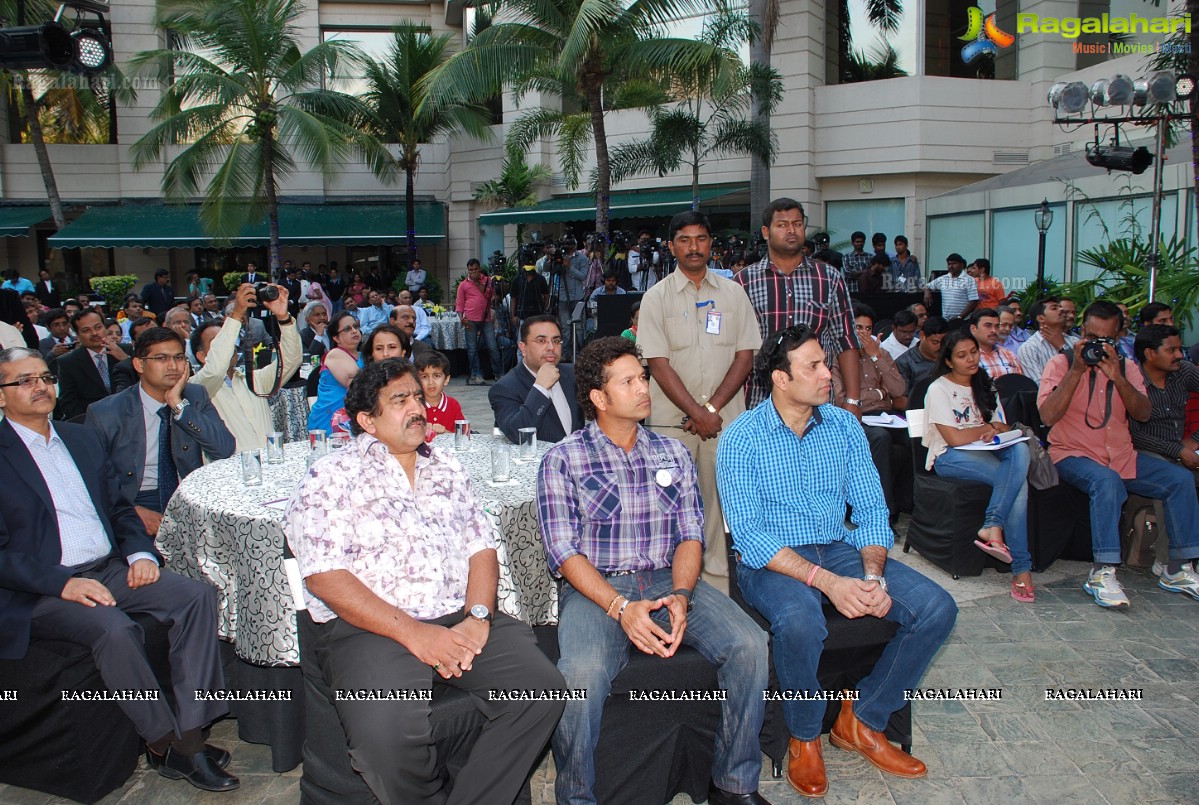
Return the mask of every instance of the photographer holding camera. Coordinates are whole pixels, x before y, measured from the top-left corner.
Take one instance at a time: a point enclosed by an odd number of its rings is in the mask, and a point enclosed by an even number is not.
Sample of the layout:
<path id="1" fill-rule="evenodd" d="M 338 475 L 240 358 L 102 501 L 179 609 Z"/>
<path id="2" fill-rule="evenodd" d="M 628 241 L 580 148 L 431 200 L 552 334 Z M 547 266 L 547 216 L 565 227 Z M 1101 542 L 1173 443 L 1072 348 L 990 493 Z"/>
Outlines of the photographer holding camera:
<path id="1" fill-rule="evenodd" d="M 232 311 L 225 319 L 204 322 L 192 332 L 190 340 L 193 354 L 204 366 L 188 381 L 204 388 L 225 425 L 235 439 L 237 452 L 266 448 L 267 434 L 274 430 L 270 408 L 263 392 L 270 390 L 275 383 L 286 383 L 299 368 L 304 353 L 295 320 L 288 311 L 289 293 L 283 286 L 243 283 L 231 298 Z M 248 338 L 248 322 L 260 320 L 250 314 L 258 307 L 267 310 L 278 322 L 280 355 L 268 365 L 253 370 L 253 389 L 247 384 L 245 368 L 241 366 L 245 345 L 238 346 L 243 337 Z"/>
<path id="2" fill-rule="evenodd" d="M 658 270 L 661 263 L 661 258 L 657 244 L 652 241 L 651 234 L 648 230 L 643 230 L 639 233 L 637 244 L 628 253 L 627 262 L 632 284 L 631 288 L 625 290 L 648 291 L 660 278 Z"/>
<path id="3" fill-rule="evenodd" d="M 1042 422 L 1052 426 L 1049 451 L 1062 479 L 1089 496 L 1094 564 L 1084 588 L 1101 607 L 1129 607 L 1128 599 L 1115 575 L 1122 557 L 1118 527 L 1121 509 L 1128 492 L 1163 501 L 1169 541 L 1169 563 L 1158 584 L 1164 589 L 1186 593 L 1199 600 L 1199 580 L 1189 562 L 1199 556 L 1199 538 L 1194 529 L 1199 513 L 1193 478 L 1184 468 L 1134 452 L 1128 418 L 1144 423 L 1152 416 L 1143 375 L 1135 363 L 1116 355 L 1116 338 L 1123 325 L 1123 316 L 1116 304 L 1101 299 L 1088 306 L 1083 319 L 1083 338 L 1070 349 L 1053 357 L 1044 368 L 1038 400 Z"/>

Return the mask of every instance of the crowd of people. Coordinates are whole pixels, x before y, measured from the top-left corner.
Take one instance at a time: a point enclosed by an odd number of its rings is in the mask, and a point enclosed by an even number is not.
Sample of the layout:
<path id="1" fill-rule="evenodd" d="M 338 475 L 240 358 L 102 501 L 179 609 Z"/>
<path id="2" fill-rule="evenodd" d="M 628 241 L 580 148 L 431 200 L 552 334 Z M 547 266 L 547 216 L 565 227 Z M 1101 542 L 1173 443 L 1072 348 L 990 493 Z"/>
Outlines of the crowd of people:
<path id="1" fill-rule="evenodd" d="M 1170 549 L 1154 572 L 1162 589 L 1198 599 L 1199 431 L 1185 424 L 1186 399 L 1199 391 L 1199 371 L 1187 360 L 1168 305 L 1146 304 L 1130 333 L 1127 311 L 1101 298 L 1079 313 L 1052 296 L 1035 300 L 1026 333 L 1020 304 L 991 279 L 988 262 L 949 255 L 946 274 L 927 284 L 902 235 L 884 268 L 885 236 L 867 256 L 861 232 L 839 266 L 808 253 L 803 206 L 783 197 L 762 212 L 765 256 L 728 275 L 712 266 L 712 225 L 700 212 L 680 213 L 670 223 L 665 261 L 645 250 L 636 273 L 671 265 L 647 287 L 625 335 L 592 339 L 566 362 L 574 310 L 548 306 L 549 283 L 534 263 L 504 294 L 521 358 L 504 374 L 496 336 L 497 286 L 474 259 L 455 294 L 469 349 L 468 385 L 484 383 L 479 346 L 492 358 L 489 398 L 497 428 L 511 441 L 526 427 L 551 445 L 537 471 L 536 506 L 548 569 L 560 582 L 557 668 L 537 648 L 529 626 L 495 611 L 499 568 L 494 536 L 477 491 L 455 455 L 430 443 L 462 415 L 448 389 L 450 362 L 423 339 L 420 273 L 391 301 L 357 275 L 300 286 L 296 270 L 275 286 L 252 269 L 221 311 L 210 309 L 204 286 L 189 277 L 190 301 L 178 306 L 164 273 L 109 321 L 92 306 L 67 300 L 44 317 L 45 338 L 22 326 L 0 354 L 0 474 L 0 595 L 10 627 L 0 633 L 0 658 L 20 659 L 33 636 L 58 636 L 88 645 L 110 688 L 157 688 L 126 612 L 154 612 L 170 619 L 174 701 L 122 703 L 161 773 L 214 792 L 236 789 L 227 751 L 205 744 L 204 729 L 226 709 L 194 691 L 222 689 L 213 589 L 166 571 L 152 541 L 172 493 L 202 463 L 263 446 L 270 420 L 263 390 L 288 380 L 308 354 L 320 356 L 309 428 L 351 433 L 353 445 L 314 462 L 290 499 L 283 527 L 300 567 L 321 673 L 332 689 L 429 690 L 435 678 L 470 692 L 487 719 L 452 799 L 513 801 L 547 740 L 554 753 L 558 802 L 594 802 L 596 752 L 606 696 L 633 650 L 669 660 L 690 645 L 715 665 L 725 698 L 714 748 L 711 803 L 761 803 L 759 736 L 771 659 L 782 689 L 789 745 L 787 781 L 804 796 L 821 797 L 830 789 L 820 737 L 827 696 L 816 680 L 825 631 L 824 601 L 849 618 L 887 618 L 899 630 L 836 719 L 830 741 L 900 778 L 925 776 L 925 765 L 881 734 L 953 629 L 957 605 L 935 581 L 888 557 L 898 516 L 913 505 L 912 439 L 896 419 L 923 410 L 927 471 L 993 487 L 975 545 L 1010 566 L 1012 598 L 1035 602 L 1027 520 L 1031 447 L 1007 436 L 1017 425 L 992 381 L 1017 374 L 1032 382 L 1056 472 L 1088 495 L 1094 562 L 1082 586 L 1102 608 L 1131 605 L 1119 582 L 1119 510 L 1129 492 L 1162 500 Z M 436 774 L 427 700 L 335 701 L 354 767 L 383 802 L 442 801 L 448 784 Z M 925 297 L 884 322 L 853 296 L 886 278 Z M 769 628 L 769 636 L 728 596 L 730 576 Z M 493 697 L 495 690 L 586 691 L 586 696 Z M 253 359 L 256 344 L 271 344 L 270 361 Z M 561 271 L 570 276 L 578 251 L 563 256 Z M 616 272 L 598 288 L 623 289 Z M 936 293 L 942 315 L 927 315 Z"/>

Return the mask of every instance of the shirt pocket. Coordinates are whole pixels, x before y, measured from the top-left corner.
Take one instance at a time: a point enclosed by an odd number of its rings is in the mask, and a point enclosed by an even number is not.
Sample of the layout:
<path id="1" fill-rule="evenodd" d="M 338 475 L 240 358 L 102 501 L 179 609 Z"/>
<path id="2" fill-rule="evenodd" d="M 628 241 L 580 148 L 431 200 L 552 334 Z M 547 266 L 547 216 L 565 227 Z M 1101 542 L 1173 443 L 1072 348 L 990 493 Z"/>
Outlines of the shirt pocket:
<path id="1" fill-rule="evenodd" d="M 592 475 L 584 478 L 581 483 L 580 496 L 581 509 L 586 518 L 593 521 L 609 521 L 617 518 L 622 509 L 619 486 L 615 480 L 597 475 Z"/>
<path id="2" fill-rule="evenodd" d="M 691 348 L 693 341 L 693 328 L 694 323 L 689 317 L 678 315 L 668 315 L 663 318 L 663 326 L 668 346 L 673 353 Z"/>
<path id="3" fill-rule="evenodd" d="M 673 516 L 678 514 L 678 510 L 681 493 L 676 483 L 672 483 L 664 487 L 654 483 L 655 497 L 659 511 L 665 515 Z"/>

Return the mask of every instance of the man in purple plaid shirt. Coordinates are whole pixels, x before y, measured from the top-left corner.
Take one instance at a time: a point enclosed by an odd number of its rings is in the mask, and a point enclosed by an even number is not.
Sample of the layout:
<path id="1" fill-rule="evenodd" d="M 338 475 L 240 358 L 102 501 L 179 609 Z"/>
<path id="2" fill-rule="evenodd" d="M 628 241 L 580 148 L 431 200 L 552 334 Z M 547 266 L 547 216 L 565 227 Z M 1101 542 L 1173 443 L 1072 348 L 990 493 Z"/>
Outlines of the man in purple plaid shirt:
<path id="1" fill-rule="evenodd" d="M 768 680 L 766 634 L 733 601 L 699 579 L 703 550 L 703 510 L 691 455 L 681 442 L 650 431 L 640 424 L 650 413 L 649 384 L 635 343 L 620 337 L 598 339 L 580 352 L 575 367 L 579 409 L 589 423 L 548 450 L 539 469 L 538 503 L 541 532 L 551 571 L 564 579 L 559 604 L 560 670 L 571 689 L 587 689 L 587 700 L 568 702 L 552 741 L 557 773 L 557 803 L 594 803 L 595 762 L 604 702 L 615 678 L 628 661 L 630 644 L 644 653 L 672 658 L 680 645 L 691 645 L 718 668 L 719 687 L 727 692 L 716 740 L 710 803 L 717 805 L 768 803 L 757 791 L 762 757 L 758 739 L 764 716 L 763 692 Z"/>

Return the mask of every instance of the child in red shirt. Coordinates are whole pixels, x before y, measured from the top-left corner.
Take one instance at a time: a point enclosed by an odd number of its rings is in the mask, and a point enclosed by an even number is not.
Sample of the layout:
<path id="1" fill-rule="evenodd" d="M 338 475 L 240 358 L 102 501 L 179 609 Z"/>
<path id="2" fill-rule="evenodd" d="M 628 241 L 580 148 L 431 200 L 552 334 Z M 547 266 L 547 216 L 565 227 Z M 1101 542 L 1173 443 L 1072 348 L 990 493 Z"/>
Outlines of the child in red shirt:
<path id="1" fill-rule="evenodd" d="M 460 405 L 457 400 L 443 393 L 450 379 L 449 362 L 447 357 L 439 351 L 433 351 L 422 356 L 415 364 L 418 372 L 426 406 L 427 427 L 426 441 L 431 442 L 435 436 L 454 431 L 455 421 L 465 419 Z"/>

